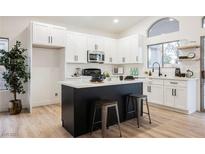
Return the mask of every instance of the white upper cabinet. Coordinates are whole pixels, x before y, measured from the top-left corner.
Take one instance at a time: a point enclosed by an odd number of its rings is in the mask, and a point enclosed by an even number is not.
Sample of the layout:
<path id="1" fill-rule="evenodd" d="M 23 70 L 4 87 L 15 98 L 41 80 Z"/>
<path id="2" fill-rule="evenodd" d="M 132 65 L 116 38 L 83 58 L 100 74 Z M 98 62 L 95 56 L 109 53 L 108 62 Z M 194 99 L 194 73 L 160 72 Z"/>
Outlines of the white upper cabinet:
<path id="1" fill-rule="evenodd" d="M 48 25 L 39 23 L 37 24 L 38 23 L 33 23 L 33 44 L 37 44 L 48 45 L 50 44 L 50 29 Z"/>
<path id="2" fill-rule="evenodd" d="M 52 33 L 51 38 L 52 36 L 52 45 L 54 45 L 64 47 L 66 44 L 66 32 L 64 28 L 55 26 L 52 26 L 52 30 L 51 28 Z"/>
<path id="3" fill-rule="evenodd" d="M 66 29 L 63 27 L 56 26 L 42 23 L 33 22 L 32 25 L 33 38 L 33 42 L 32 42 L 34 46 L 55 47 L 65 47 L 66 39 Z"/>
<path id="4" fill-rule="evenodd" d="M 68 32 L 67 34 L 66 51 L 66 62 L 69 63 L 87 63 L 87 35 L 85 34 L 74 32 Z"/>
<path id="5" fill-rule="evenodd" d="M 118 59 L 118 63 L 121 64 L 125 63 L 129 63 L 130 56 L 131 56 L 129 52 L 130 52 L 130 42 L 129 37 L 125 37 L 127 38 L 123 38 L 119 39 L 117 44 L 119 45 L 117 47 L 118 51 L 117 49 Z"/>
<path id="6" fill-rule="evenodd" d="M 119 56 L 118 60 L 120 64 L 126 63 L 129 64 L 139 63 L 143 63 L 143 45 L 143 37 L 140 35 L 134 35 L 130 36 L 127 37 L 123 38 L 122 38 L 118 40 L 118 58 Z"/>
<path id="7" fill-rule="evenodd" d="M 143 63 L 142 55 L 143 53 L 143 36 L 141 35 L 134 35 L 130 37 L 130 55 L 131 55 L 130 59 L 130 63 Z"/>
<path id="8" fill-rule="evenodd" d="M 104 41 L 104 50 L 103 50 L 105 53 L 105 64 L 117 64 L 117 60 L 116 45 L 116 39 L 106 38 Z"/>
<path id="9" fill-rule="evenodd" d="M 92 35 L 87 35 L 87 50 L 95 51 L 93 50 L 95 50 L 95 45 L 99 46 L 98 47 L 99 52 L 100 51 L 104 51 L 105 49 L 105 37 L 98 36 Z"/>

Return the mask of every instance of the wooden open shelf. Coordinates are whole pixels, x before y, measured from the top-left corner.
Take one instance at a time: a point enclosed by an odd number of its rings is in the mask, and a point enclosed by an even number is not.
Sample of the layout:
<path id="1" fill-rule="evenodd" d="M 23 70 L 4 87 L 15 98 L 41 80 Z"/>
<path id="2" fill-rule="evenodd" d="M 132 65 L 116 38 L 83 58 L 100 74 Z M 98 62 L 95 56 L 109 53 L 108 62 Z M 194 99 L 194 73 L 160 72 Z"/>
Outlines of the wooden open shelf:
<path id="1" fill-rule="evenodd" d="M 201 59 L 199 58 L 189 58 L 185 59 L 178 59 L 178 61 L 199 61 Z"/>
<path id="2" fill-rule="evenodd" d="M 190 49 L 199 48 L 201 46 L 197 45 L 185 45 L 187 46 L 182 46 L 178 47 L 179 50 L 183 50 Z"/>

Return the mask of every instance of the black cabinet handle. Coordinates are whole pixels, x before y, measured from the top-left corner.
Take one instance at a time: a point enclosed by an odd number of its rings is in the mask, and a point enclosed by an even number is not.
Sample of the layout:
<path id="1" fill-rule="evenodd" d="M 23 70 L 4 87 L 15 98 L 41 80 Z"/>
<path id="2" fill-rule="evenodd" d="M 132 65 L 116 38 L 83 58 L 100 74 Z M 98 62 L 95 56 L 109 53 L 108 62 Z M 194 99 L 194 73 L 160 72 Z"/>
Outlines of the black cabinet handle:
<path id="1" fill-rule="evenodd" d="M 176 95 L 176 88 L 175 90 L 175 97 Z"/>
<path id="2" fill-rule="evenodd" d="M 170 84 L 178 84 L 178 82 L 170 82 Z"/>
<path id="3" fill-rule="evenodd" d="M 172 91 L 172 96 L 174 96 L 173 93 L 173 88 Z"/>

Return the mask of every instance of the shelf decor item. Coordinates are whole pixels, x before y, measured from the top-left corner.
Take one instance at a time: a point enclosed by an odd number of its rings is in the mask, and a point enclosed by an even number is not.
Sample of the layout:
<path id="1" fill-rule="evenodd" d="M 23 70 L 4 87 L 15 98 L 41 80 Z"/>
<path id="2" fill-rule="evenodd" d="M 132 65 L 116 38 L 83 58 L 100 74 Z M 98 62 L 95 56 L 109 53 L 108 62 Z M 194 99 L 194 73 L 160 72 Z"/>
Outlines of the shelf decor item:
<path id="1" fill-rule="evenodd" d="M 16 43 L 9 52 L 8 52 L 4 50 L 0 50 L 0 65 L 2 65 L 4 66 L 6 70 L 3 74 L 3 79 L 4 79 L 6 83 L 5 84 L 6 88 L 13 94 L 13 100 L 10 100 L 9 110 L 10 114 L 18 114 L 21 112 L 22 108 L 22 104 L 20 99 L 17 99 L 17 94 L 23 94 L 25 93 L 25 89 L 24 84 L 29 81 L 30 75 L 30 74 L 28 70 L 27 60 L 27 56 L 25 55 L 25 51 L 28 50 L 21 47 L 21 42 L 17 41 L 16 42 Z"/>

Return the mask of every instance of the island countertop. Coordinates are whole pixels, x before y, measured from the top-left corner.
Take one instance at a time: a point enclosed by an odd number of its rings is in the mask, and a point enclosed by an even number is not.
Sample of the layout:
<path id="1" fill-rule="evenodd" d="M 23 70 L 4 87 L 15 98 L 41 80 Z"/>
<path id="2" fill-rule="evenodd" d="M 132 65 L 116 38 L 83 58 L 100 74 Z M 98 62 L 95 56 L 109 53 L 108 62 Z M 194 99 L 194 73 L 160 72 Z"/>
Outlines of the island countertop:
<path id="1" fill-rule="evenodd" d="M 108 86 L 117 85 L 130 84 L 143 82 L 143 80 L 141 79 L 135 79 L 137 80 L 132 80 L 126 81 L 128 80 L 124 81 L 126 80 L 121 81 L 119 80 L 106 81 L 106 80 L 102 82 L 98 83 L 100 82 L 93 82 L 82 80 L 75 80 L 73 81 L 71 80 L 62 81 L 58 82 L 62 85 L 63 85 L 75 88 L 88 88 L 95 87 Z"/>

